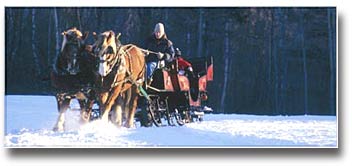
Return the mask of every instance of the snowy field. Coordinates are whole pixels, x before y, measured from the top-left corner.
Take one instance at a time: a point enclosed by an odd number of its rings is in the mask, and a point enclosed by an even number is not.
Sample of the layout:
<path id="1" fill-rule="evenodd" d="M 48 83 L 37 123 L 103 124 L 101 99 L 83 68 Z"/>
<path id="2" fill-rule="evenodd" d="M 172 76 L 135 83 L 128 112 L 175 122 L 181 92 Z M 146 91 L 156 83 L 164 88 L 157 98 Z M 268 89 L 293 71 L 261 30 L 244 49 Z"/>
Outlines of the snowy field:
<path id="1" fill-rule="evenodd" d="M 55 123 L 58 113 L 55 98 L 51 96 L 5 96 L 5 147 L 275 147 L 337 147 L 337 120 L 335 116 L 266 116 L 244 115 L 220 115 L 206 114 L 203 122 L 187 124 L 185 126 L 167 127 L 152 127 L 148 128 L 140 127 L 138 123 L 136 128 L 117 128 L 110 124 L 104 124 L 99 121 L 92 122 L 83 126 L 78 125 L 78 111 L 68 111 L 66 115 L 66 123 L 67 131 L 63 132 L 54 132 L 51 130 Z M 78 104 L 74 102 L 70 105 L 74 107 Z"/>

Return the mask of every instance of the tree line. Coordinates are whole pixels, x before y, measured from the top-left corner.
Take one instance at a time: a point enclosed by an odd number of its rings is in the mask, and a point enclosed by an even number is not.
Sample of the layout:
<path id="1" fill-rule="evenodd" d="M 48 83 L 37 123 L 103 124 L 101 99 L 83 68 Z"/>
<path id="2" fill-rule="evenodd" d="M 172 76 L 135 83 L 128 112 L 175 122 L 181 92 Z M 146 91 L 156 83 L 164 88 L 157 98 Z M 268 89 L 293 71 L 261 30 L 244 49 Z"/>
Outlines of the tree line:
<path id="1" fill-rule="evenodd" d="M 123 44 L 132 43 L 142 47 L 146 37 L 152 33 L 155 24 L 159 22 L 164 23 L 168 38 L 173 42 L 174 46 L 180 48 L 185 58 L 207 56 L 214 56 L 214 81 L 209 84 L 209 98 L 207 105 L 212 106 L 216 113 L 234 113 L 280 115 L 311 114 L 336 115 L 336 9 L 328 7 L 310 8 L 228 8 L 224 7 L 194 8 L 187 7 L 169 8 L 116 8 L 86 7 L 82 8 L 70 7 L 61 8 L 49 7 L 5 7 L 5 41 L 6 75 L 5 94 L 51 94 L 52 90 L 49 81 L 42 81 L 43 77 L 49 74 L 60 49 L 62 40 L 61 32 L 75 26 L 82 31 L 99 32 L 110 30 L 122 33 L 121 40 Z M 93 37 L 89 36 L 88 43 L 93 43 Z"/>

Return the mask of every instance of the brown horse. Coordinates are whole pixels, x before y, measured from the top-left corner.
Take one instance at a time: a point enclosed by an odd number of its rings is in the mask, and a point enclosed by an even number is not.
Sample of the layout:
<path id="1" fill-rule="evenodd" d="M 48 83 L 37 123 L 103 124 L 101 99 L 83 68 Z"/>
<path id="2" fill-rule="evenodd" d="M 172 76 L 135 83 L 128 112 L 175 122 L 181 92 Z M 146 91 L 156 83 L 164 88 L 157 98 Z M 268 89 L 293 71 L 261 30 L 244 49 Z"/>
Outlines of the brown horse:
<path id="1" fill-rule="evenodd" d="M 81 109 L 81 122 L 87 122 L 89 119 L 90 112 L 93 105 L 94 97 L 94 92 L 87 87 L 91 86 L 94 82 L 94 79 L 92 61 L 93 55 L 90 55 L 86 49 L 85 40 L 89 34 L 87 33 L 83 36 L 81 32 L 75 28 L 72 28 L 62 33 L 63 37 L 63 41 L 61 51 L 57 57 L 56 61 L 54 65 L 54 69 L 51 73 L 51 79 L 53 87 L 57 89 L 56 97 L 59 114 L 57 121 L 53 129 L 55 131 L 64 131 L 65 113 L 69 107 L 71 99 L 76 98 L 79 102 Z"/>
<path id="2" fill-rule="evenodd" d="M 140 49 L 134 45 L 131 44 L 122 46 L 119 43 L 118 39 L 113 31 L 108 31 L 98 35 L 94 34 L 96 41 L 93 46 L 94 52 L 99 59 L 99 67 L 98 71 L 99 75 L 99 83 L 100 87 L 97 93 L 101 111 L 101 119 L 107 123 L 109 119 L 109 113 L 115 103 L 114 111 L 112 113 L 112 120 L 116 125 L 121 126 L 122 124 L 122 113 L 121 109 L 123 109 L 127 120 L 125 124 L 126 127 L 133 127 L 134 116 L 136 110 L 139 91 L 138 87 L 143 83 L 145 70 L 145 62 L 144 55 Z"/>

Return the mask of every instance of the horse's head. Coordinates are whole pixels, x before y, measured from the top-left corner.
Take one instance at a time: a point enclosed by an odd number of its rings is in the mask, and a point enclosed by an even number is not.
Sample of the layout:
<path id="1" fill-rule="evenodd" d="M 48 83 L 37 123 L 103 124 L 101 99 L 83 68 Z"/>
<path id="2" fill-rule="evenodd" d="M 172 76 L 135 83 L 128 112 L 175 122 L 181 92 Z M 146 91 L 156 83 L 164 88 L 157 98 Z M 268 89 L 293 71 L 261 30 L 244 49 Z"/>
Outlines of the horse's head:
<path id="1" fill-rule="evenodd" d="M 103 77 L 109 74 L 118 60 L 117 49 L 117 44 L 116 42 L 117 40 L 113 31 L 108 31 L 98 35 L 94 33 L 93 34 L 96 41 L 93 45 L 93 50 L 96 57 L 99 58 L 99 75 Z"/>
<path id="2" fill-rule="evenodd" d="M 63 37 L 63 41 L 61 50 L 61 54 L 63 62 L 62 62 L 64 66 L 63 68 L 69 73 L 73 75 L 77 74 L 80 71 L 79 60 L 81 58 L 81 54 L 85 47 L 85 40 L 88 36 L 88 32 L 86 32 L 83 37 L 81 32 L 75 28 L 72 28 L 62 33 Z"/>

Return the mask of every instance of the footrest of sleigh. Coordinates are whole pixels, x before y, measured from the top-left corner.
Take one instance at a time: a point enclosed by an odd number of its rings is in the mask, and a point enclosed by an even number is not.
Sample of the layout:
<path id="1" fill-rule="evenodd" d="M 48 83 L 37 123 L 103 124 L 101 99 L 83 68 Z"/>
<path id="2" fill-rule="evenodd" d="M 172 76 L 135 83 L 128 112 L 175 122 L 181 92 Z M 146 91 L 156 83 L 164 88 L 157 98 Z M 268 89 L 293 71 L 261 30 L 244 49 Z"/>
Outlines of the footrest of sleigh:
<path id="1" fill-rule="evenodd" d="M 96 120 L 99 119 L 101 114 L 99 109 L 92 109 L 92 111 L 90 117 L 90 121 Z"/>
<path id="2" fill-rule="evenodd" d="M 192 113 L 191 111 L 191 116 L 192 122 L 198 121 L 201 122 L 204 120 L 204 112 L 202 111 L 193 111 Z"/>
<path id="3" fill-rule="evenodd" d="M 198 116 L 204 116 L 204 112 L 202 111 L 195 111 L 194 110 L 193 115 Z"/>

